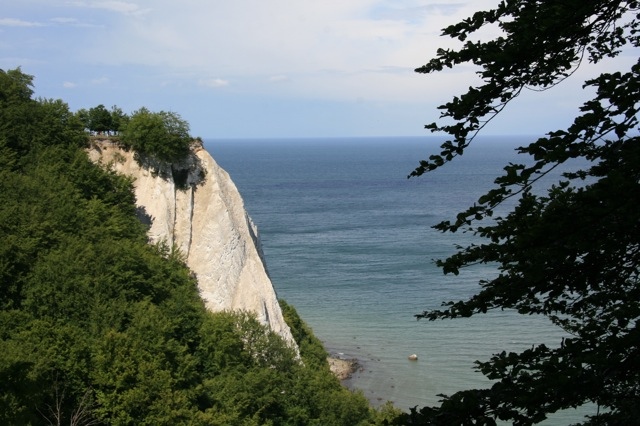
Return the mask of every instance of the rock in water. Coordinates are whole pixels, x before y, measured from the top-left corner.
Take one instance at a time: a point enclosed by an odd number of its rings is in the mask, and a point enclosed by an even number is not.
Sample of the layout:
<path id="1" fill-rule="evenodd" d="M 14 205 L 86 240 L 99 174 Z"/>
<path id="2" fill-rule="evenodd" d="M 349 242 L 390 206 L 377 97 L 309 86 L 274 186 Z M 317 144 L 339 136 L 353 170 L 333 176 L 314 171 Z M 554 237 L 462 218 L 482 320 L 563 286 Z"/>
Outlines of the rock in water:
<path id="1" fill-rule="evenodd" d="M 258 319 L 289 342 L 295 344 L 289 328 L 285 322 L 273 286 L 266 269 L 257 229 L 245 210 L 243 200 L 227 172 L 223 170 L 200 144 L 194 147 L 191 154 L 187 159 L 176 164 L 171 164 L 146 161 L 136 161 L 133 151 L 126 151 L 111 142 L 95 142 L 88 153 L 93 162 L 107 165 L 117 172 L 134 178 L 135 193 L 141 218 L 150 224 L 149 235 L 151 242 L 165 241 L 171 246 L 176 245 L 185 256 L 187 265 L 196 274 L 200 292 L 208 309 L 213 311 L 230 310 L 244 310 L 255 312 Z"/>

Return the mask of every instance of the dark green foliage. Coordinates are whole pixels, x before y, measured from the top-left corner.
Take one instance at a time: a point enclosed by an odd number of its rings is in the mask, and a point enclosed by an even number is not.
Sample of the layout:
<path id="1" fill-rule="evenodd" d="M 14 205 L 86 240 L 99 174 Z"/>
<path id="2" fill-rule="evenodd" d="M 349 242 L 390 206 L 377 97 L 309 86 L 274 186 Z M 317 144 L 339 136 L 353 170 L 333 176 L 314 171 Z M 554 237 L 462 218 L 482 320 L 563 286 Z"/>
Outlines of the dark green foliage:
<path id="1" fill-rule="evenodd" d="M 464 391 L 444 398 L 441 406 L 417 410 L 403 420 L 404 424 L 494 424 L 498 419 L 522 425 L 538 423 L 554 412 L 593 403 L 599 410 L 583 424 L 636 424 L 640 415 L 640 279 L 640 139 L 637 135 L 640 100 L 640 62 L 628 69 L 604 74 L 584 83 L 595 90 L 595 98 L 581 106 L 581 112 L 568 129 L 555 131 L 517 150 L 534 161 L 506 166 L 504 175 L 495 180 L 496 187 L 480 198 L 473 207 L 434 227 L 444 232 L 468 231 L 485 240 L 436 263 L 447 273 L 457 274 L 461 268 L 480 263 L 496 264 L 499 274 L 493 279 L 480 281 L 479 292 L 467 300 L 444 303 L 442 310 L 428 311 L 417 317 L 431 319 L 466 317 L 497 309 L 512 309 L 524 314 L 542 314 L 567 332 L 567 338 L 550 346 L 536 345 L 521 353 L 499 353 L 477 367 L 495 383 L 490 389 Z M 640 25 L 638 15 L 639 1 L 565 1 L 561 2 L 518 0 L 500 2 L 495 10 L 477 13 L 471 18 L 445 29 L 443 34 L 466 42 L 460 50 L 438 50 L 438 57 L 416 71 L 430 73 L 470 61 L 479 66 L 483 83 L 441 107 L 443 118 L 453 119 L 453 124 L 429 124 L 427 128 L 449 134 L 453 139 L 443 144 L 441 153 L 421 162 L 412 175 L 416 176 L 438 168 L 462 153 L 478 132 L 524 89 L 546 90 L 571 75 L 581 61 L 599 62 L 618 55 L 623 48 L 638 49 Z M 564 173 L 560 181 L 545 191 L 535 184 L 552 170 L 575 159 L 587 165 L 582 170 Z M 466 41 L 477 29 L 494 24 L 504 31 L 503 36 L 487 42 Z M 499 216 L 496 209 L 509 199 L 516 203 L 509 213 Z"/>
<path id="2" fill-rule="evenodd" d="M 48 146 L 83 146 L 86 142 L 86 137 L 83 131 L 82 124 L 69 110 L 67 104 L 59 100 L 34 100 L 30 98 L 32 91 L 31 86 L 33 78 L 23 73 L 18 69 L 5 72 L 0 69 L 0 87 L 3 92 L 0 96 L 0 151 L 4 154 L 0 164 L 15 166 L 19 163 L 26 152 Z"/>
<path id="3" fill-rule="evenodd" d="M 76 118 L 79 120 L 82 125 L 84 130 L 89 131 L 91 126 L 90 119 L 89 111 L 84 108 L 80 108 L 82 109 L 77 110 L 75 114 Z"/>
<path id="4" fill-rule="evenodd" d="M 117 134 L 118 134 L 125 128 L 129 118 L 120 108 L 115 105 L 113 105 L 111 109 L 111 126 L 110 130 Z"/>
<path id="5" fill-rule="evenodd" d="M 104 105 L 101 104 L 92 108 L 88 112 L 88 128 L 92 131 L 102 134 L 109 132 L 113 128 L 112 117 L 111 113 L 108 111 Z"/>
<path id="6" fill-rule="evenodd" d="M 0 425 L 97 424 L 132 425 L 343 425 L 374 424 L 377 414 L 369 408 L 364 396 L 345 390 L 326 368 L 303 364 L 291 347 L 246 312 L 212 314 L 206 311 L 195 281 L 178 253 L 164 244 L 148 245 L 145 227 L 136 219 L 132 181 L 91 164 L 81 146 L 85 136 L 80 122 L 61 101 L 31 101 L 30 77 L 17 70 L 0 73 L 0 116 L 10 118 L 0 126 L 0 355 Z M 316 341 L 304 324 L 306 341 Z"/>
<path id="7" fill-rule="evenodd" d="M 129 117 L 120 108 L 114 105 L 109 112 L 104 105 L 101 104 L 88 110 L 83 108 L 76 111 L 75 116 L 85 130 L 92 133 L 96 133 L 99 135 L 109 137 L 112 133 L 116 135 L 125 127 Z"/>
<path id="8" fill-rule="evenodd" d="M 89 109 L 82 108 L 75 112 L 76 119 L 81 123 L 83 129 L 94 134 L 108 137 L 112 134 L 117 135 L 126 125 L 129 118 L 118 106 L 114 105 L 111 107 L 111 111 L 107 110 L 104 105 L 101 104 Z"/>
<path id="9" fill-rule="evenodd" d="M 33 94 L 33 76 L 23 73 L 20 68 L 10 70 L 0 70 L 0 108 L 5 109 L 10 108 L 25 103 L 29 103 Z"/>
<path id="10" fill-rule="evenodd" d="M 188 123 L 177 114 L 172 112 L 152 112 L 144 107 L 133 113 L 122 132 L 122 144 L 133 149 L 140 155 L 149 156 L 162 161 L 170 163 L 184 159 L 188 155 L 191 142 Z"/>
<path id="11" fill-rule="evenodd" d="M 296 359 L 295 352 L 276 336 L 270 333 L 249 314 L 238 312 L 213 317 L 211 321 L 204 324 L 204 336 L 200 350 L 208 354 L 205 370 L 212 376 L 205 385 L 209 390 L 201 402 L 205 406 L 225 413 L 227 424 L 338 425 L 376 424 L 377 414 L 370 409 L 366 400 L 360 393 L 354 394 L 344 388 L 328 369 L 304 364 Z"/>
<path id="12" fill-rule="evenodd" d="M 328 355 L 321 341 L 317 339 L 310 328 L 299 316 L 294 307 L 288 304 L 283 300 L 278 300 L 285 320 L 289 326 L 293 336 L 300 350 L 300 354 L 302 358 L 307 365 L 312 365 L 319 368 L 328 368 L 328 364 L 327 359 Z"/>

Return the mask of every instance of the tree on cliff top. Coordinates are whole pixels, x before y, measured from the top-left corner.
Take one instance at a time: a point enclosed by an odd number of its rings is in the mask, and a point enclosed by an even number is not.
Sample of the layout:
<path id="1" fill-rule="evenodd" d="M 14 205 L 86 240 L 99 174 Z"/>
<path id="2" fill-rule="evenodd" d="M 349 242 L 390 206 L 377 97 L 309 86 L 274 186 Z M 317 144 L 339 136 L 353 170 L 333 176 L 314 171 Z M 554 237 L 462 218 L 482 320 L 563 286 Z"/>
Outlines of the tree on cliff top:
<path id="1" fill-rule="evenodd" d="M 88 114 L 89 124 L 88 128 L 93 131 L 97 132 L 98 134 L 102 134 L 107 133 L 113 128 L 112 123 L 112 116 L 110 112 L 106 108 L 103 104 L 97 106 L 89 109 Z"/>
<path id="2" fill-rule="evenodd" d="M 176 113 L 163 111 L 159 112 L 152 112 L 143 107 L 133 113 L 129 121 L 125 124 L 121 137 L 124 145 L 134 149 L 138 153 L 151 156 L 163 161 L 170 162 L 179 161 L 187 156 L 192 138 L 189 134 L 189 124 Z"/>
<path id="3" fill-rule="evenodd" d="M 495 382 L 489 389 L 466 390 L 444 397 L 440 406 L 414 410 L 403 419 L 404 424 L 471 424 L 494 425 L 498 419 L 520 425 L 536 424 L 555 411 L 591 404 L 598 408 L 582 424 L 636 424 L 640 415 L 640 177 L 640 139 L 638 135 L 638 114 L 640 99 L 640 63 L 636 62 L 630 69 L 603 73 L 583 85 L 596 91 L 593 99 L 583 104 L 573 123 L 565 130 L 555 130 L 516 151 L 530 157 L 527 162 L 506 165 L 504 174 L 495 180 L 496 186 L 452 221 L 444 221 L 434 227 L 443 232 L 467 231 L 484 240 L 463 248 L 449 258 L 436 262 L 447 273 L 459 274 L 459 269 L 480 263 L 496 264 L 497 277 L 480 281 L 478 292 L 467 300 L 446 302 L 440 310 L 427 311 L 416 316 L 431 320 L 472 316 L 499 309 L 510 309 L 526 315 L 543 314 L 570 336 L 550 347 L 541 344 L 519 353 L 503 352 L 476 364 L 481 372 Z M 481 129 L 525 89 L 542 92 L 567 79 L 582 62 L 601 63 L 619 55 L 624 48 L 636 55 L 640 36 L 639 1 L 557 1 L 507 0 L 443 30 L 443 35 L 465 42 L 458 50 L 439 49 L 436 57 L 415 71 L 428 74 L 469 62 L 478 66 L 481 83 L 440 107 L 442 123 L 431 123 L 425 128 L 451 136 L 441 147 L 441 152 L 420 163 L 410 176 L 418 176 L 441 167 L 463 153 Z M 563 174 L 559 182 L 544 191 L 533 187 L 540 178 L 571 159 L 584 159 L 589 165 L 581 170 Z M 468 40 L 474 33 L 488 26 L 501 29 L 502 35 L 486 42 Z M 515 206 L 503 216 L 495 209 L 509 199 Z"/>

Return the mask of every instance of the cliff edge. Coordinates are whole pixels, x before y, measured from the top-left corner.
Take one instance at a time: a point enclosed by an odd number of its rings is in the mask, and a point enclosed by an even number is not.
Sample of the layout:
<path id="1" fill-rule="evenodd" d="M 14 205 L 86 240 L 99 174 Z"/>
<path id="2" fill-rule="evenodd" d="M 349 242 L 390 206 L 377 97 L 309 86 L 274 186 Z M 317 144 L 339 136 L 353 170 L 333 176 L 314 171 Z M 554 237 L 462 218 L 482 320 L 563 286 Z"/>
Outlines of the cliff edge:
<path id="1" fill-rule="evenodd" d="M 196 274 L 200 293 L 210 311 L 233 310 L 243 310 L 255 312 L 259 321 L 267 325 L 289 342 L 295 344 L 289 328 L 285 322 L 272 284 L 266 270 L 259 239 L 257 229 L 246 212 L 242 198 L 227 172 L 223 170 L 200 144 L 195 145 L 187 159 L 176 164 L 158 163 L 150 160 L 136 161 L 134 152 L 121 149 L 118 145 L 109 141 L 95 141 L 88 152 L 91 160 L 109 167 L 115 171 L 134 178 L 135 193 L 140 216 L 150 227 L 148 233 L 151 242 L 164 241 L 178 248 L 185 256 L 187 265 Z"/>

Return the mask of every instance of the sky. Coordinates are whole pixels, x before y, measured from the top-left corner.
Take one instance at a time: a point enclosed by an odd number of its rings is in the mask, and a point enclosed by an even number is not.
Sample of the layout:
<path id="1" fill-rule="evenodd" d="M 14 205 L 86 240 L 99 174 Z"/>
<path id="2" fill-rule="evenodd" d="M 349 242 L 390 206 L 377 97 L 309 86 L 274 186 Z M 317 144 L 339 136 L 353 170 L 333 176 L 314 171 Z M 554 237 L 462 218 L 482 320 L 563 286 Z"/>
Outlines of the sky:
<path id="1" fill-rule="evenodd" d="M 430 136 L 424 125 L 439 119 L 438 107 L 476 82 L 473 66 L 464 65 L 447 72 L 426 75 L 413 72 L 435 55 L 437 47 L 457 47 L 457 41 L 441 37 L 441 29 L 473 14 L 476 10 L 492 8 L 498 0 L 142 0 L 120 1 L 94 0 L 0 0 L 0 69 L 20 68 L 34 77 L 35 97 L 62 99 L 73 109 L 116 105 L 128 114 L 143 106 L 153 111 L 173 111 L 189 122 L 192 135 L 207 138 L 280 138 L 369 136 Z M 487 134 L 540 134 L 568 126 L 589 94 L 581 89 L 583 80 L 604 69 L 632 63 L 636 58 L 624 55 L 611 64 L 582 68 L 568 81 L 548 92 L 525 92 L 483 131 Z"/>

